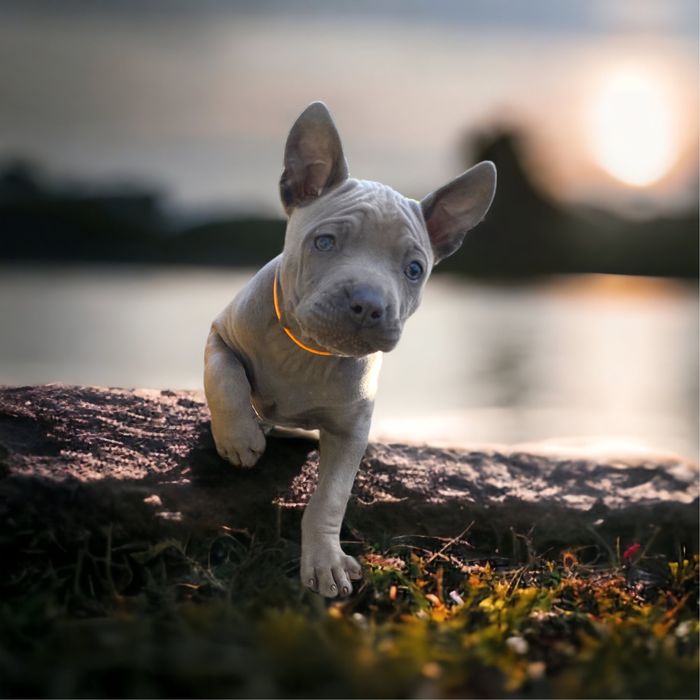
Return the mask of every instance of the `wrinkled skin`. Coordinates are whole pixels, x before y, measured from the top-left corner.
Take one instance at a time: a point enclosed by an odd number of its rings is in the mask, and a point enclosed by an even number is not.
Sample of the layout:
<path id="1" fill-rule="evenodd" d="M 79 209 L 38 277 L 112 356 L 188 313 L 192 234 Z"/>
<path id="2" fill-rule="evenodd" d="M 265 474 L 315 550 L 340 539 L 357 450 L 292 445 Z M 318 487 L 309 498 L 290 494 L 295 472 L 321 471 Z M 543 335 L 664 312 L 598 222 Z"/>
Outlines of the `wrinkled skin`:
<path id="1" fill-rule="evenodd" d="M 299 118 L 288 136 L 280 193 L 289 217 L 283 253 L 262 268 L 214 321 L 205 352 L 205 390 L 212 417 L 212 431 L 218 454 L 235 466 L 252 467 L 265 449 L 265 430 L 270 426 L 319 430 L 320 480 L 303 516 L 301 574 L 303 584 L 327 597 L 350 595 L 353 581 L 362 577 L 359 563 L 342 551 L 338 536 L 357 469 L 367 444 L 381 355 L 397 346 L 406 319 L 417 309 L 425 283 L 435 262 L 458 249 L 467 231 L 484 217 L 495 192 L 495 170 L 491 163 L 481 163 L 418 203 L 379 183 L 349 178 L 339 137 L 325 105 L 312 103 Z M 273 294 L 276 283 L 280 317 L 276 315 Z"/>

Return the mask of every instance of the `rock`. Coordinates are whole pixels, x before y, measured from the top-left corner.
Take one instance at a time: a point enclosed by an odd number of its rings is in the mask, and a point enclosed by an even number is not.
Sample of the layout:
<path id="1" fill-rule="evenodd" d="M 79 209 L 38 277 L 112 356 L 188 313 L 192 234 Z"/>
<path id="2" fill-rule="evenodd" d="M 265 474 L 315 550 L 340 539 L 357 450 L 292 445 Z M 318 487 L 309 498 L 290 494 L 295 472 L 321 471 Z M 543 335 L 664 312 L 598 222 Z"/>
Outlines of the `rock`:
<path id="1" fill-rule="evenodd" d="M 214 449 L 209 428 L 209 415 L 201 393 L 135 390 L 50 385 L 0 389 L 0 521 L 11 528 L 47 527 L 79 532 L 96 527 L 116 528 L 121 539 L 162 537 L 175 534 L 206 538 L 224 527 L 296 539 L 301 511 L 314 487 L 319 457 L 314 443 L 308 440 L 269 438 L 266 454 L 253 470 L 237 469 L 220 460 Z M 676 457 L 645 455 L 603 460 L 586 455 L 501 449 L 453 450 L 395 444 L 371 444 L 363 460 L 346 516 L 346 535 L 384 546 L 405 536 L 455 537 L 467 529 L 474 556 L 517 556 L 594 545 L 614 556 L 617 546 L 653 542 L 653 550 L 675 556 L 683 548 L 695 552 L 698 545 L 698 484 L 696 467 Z"/>

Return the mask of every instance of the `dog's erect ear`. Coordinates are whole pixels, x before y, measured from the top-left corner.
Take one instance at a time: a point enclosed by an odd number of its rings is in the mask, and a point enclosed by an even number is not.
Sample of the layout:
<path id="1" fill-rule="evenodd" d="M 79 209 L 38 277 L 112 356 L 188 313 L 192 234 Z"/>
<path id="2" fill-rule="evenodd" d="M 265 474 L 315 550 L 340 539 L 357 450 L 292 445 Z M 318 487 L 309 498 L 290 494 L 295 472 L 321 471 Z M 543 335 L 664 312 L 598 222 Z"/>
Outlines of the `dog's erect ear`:
<path id="1" fill-rule="evenodd" d="M 481 222 L 485 216 L 493 200 L 496 188 L 496 167 L 491 161 L 482 161 L 444 186 L 428 195 L 420 202 L 435 257 L 436 263 L 454 253 L 461 245 L 467 232 Z"/>
<path id="2" fill-rule="evenodd" d="M 294 124 L 287 139 L 284 156 L 284 169 L 280 182 L 280 194 L 285 211 L 289 214 L 296 207 L 312 201 L 329 189 L 343 182 L 348 176 L 348 169 L 337 130 L 327 107 L 321 102 L 314 102 L 305 109 Z"/>

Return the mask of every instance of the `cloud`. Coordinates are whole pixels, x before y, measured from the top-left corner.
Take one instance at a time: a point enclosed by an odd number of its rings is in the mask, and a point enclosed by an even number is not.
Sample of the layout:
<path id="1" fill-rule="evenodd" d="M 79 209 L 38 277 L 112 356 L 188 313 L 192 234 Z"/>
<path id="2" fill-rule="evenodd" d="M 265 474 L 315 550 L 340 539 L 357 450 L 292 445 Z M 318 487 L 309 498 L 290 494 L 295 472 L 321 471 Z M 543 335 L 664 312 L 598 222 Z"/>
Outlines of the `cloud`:
<path id="1" fill-rule="evenodd" d="M 368 22 L 390 20 L 406 24 L 457 26 L 470 29 L 481 28 L 553 33 L 602 34 L 613 32 L 646 30 L 695 35 L 698 23 L 698 6 L 694 0 L 526 0 L 398 0 L 356 0 L 346 3 L 330 3 L 324 0 L 247 0 L 154 0 L 106 0 L 99 3 L 89 0 L 63 0 L 49 5 L 43 0 L 4 0 L 0 5 L 0 14 L 12 15 L 129 17 L 136 20 L 151 16 L 166 22 L 207 20 L 214 16 L 301 17 L 334 20 L 354 18 Z"/>

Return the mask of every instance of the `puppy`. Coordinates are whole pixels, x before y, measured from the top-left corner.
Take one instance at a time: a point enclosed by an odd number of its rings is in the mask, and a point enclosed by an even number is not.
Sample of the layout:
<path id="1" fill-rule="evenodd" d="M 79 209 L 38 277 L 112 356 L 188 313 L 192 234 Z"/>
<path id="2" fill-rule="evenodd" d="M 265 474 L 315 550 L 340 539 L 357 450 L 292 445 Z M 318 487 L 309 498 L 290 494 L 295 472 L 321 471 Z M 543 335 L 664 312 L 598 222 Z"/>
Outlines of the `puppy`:
<path id="1" fill-rule="evenodd" d="M 492 162 L 482 162 L 417 202 L 380 183 L 350 178 L 339 135 L 325 104 L 315 101 L 295 121 L 286 143 L 280 193 L 288 219 L 283 252 L 260 270 L 214 321 L 206 344 L 204 384 L 216 449 L 221 457 L 238 467 L 253 467 L 265 449 L 265 426 L 276 426 L 320 430 L 320 467 L 318 484 L 302 518 L 301 577 L 303 584 L 327 597 L 346 596 L 352 592 L 352 581 L 361 578 L 361 566 L 340 547 L 339 534 L 356 472 L 366 448 L 382 355 L 397 346 L 406 319 L 418 308 L 423 288 L 434 265 L 460 248 L 466 233 L 484 218 L 494 197 L 497 173 Z"/>

